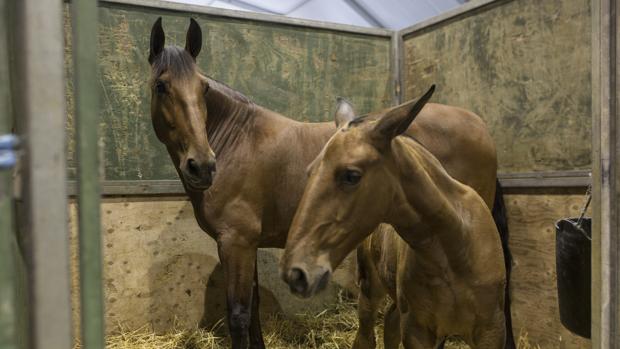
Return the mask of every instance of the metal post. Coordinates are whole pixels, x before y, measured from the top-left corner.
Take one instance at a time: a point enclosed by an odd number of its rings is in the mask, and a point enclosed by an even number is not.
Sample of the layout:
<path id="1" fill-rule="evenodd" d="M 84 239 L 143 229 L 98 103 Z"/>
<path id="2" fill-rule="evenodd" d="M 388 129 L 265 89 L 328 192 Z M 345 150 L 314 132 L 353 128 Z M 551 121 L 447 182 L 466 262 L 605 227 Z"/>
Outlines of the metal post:
<path id="1" fill-rule="evenodd" d="M 22 205 L 19 210 L 19 226 L 27 256 L 30 314 L 30 343 L 33 348 L 63 349 L 72 348 L 71 320 L 68 218 L 65 147 L 66 137 L 63 26 L 63 1 L 20 0 L 15 2 L 15 12 L 13 18 L 15 66 L 14 71 L 14 108 L 20 134 L 24 139 Z"/>
<path id="2" fill-rule="evenodd" d="M 12 200 L 12 185 L 11 170 L 0 170 L 0 348 L 13 349 L 18 349 L 17 336 L 18 330 L 17 311 L 16 307 L 17 301 L 16 294 L 17 282 L 13 251 L 14 243 L 13 211 Z M 8 4 L 6 0 L 0 0 L 0 57 L 0 135 L 11 133 L 11 121 L 9 65 L 8 54 L 9 50 L 7 36 L 8 28 L 6 24 L 8 19 Z"/>
<path id="3" fill-rule="evenodd" d="M 102 264 L 100 213 L 100 195 L 98 150 L 99 102 L 98 97 L 97 34 L 98 16 L 97 1 L 80 0 L 72 2 L 73 46 L 75 99 L 75 111 L 78 165 L 78 202 L 81 303 L 81 324 L 83 349 L 104 349 L 104 342 Z"/>
<path id="4" fill-rule="evenodd" d="M 592 114 L 593 174 L 592 178 L 593 188 L 592 270 L 592 348 L 620 348 L 620 295 L 619 291 L 620 277 L 620 237 L 617 232 L 620 225 L 619 205 L 620 195 L 620 173 L 618 172 L 620 163 L 620 129 L 617 122 L 620 117 L 618 106 L 618 53 L 617 36 L 619 25 L 618 0 L 592 0 Z"/>
<path id="5" fill-rule="evenodd" d="M 390 64 L 393 82 L 394 89 L 394 93 L 393 104 L 396 105 L 403 103 L 403 76 L 404 72 L 403 67 L 403 49 L 404 51 L 403 42 L 403 38 L 399 31 L 394 31 L 391 38 L 391 50 L 390 54 L 391 60 Z"/>

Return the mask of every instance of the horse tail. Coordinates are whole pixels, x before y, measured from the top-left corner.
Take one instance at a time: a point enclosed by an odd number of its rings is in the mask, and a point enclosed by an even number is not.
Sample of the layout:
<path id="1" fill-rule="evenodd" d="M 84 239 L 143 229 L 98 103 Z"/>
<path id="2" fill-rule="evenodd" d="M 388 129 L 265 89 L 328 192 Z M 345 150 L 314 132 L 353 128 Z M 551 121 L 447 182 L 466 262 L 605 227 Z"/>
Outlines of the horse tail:
<path id="1" fill-rule="evenodd" d="M 509 233 L 507 221 L 507 214 L 505 204 L 503 198 L 503 192 L 499 180 L 496 180 L 496 188 L 492 214 L 498 231 L 500 235 L 504 257 L 504 261 L 506 270 L 505 302 L 504 307 L 504 311 L 506 322 L 506 339 L 504 349 L 516 349 L 512 327 L 510 303 L 510 279 L 512 263 L 512 256 L 509 247 Z"/>

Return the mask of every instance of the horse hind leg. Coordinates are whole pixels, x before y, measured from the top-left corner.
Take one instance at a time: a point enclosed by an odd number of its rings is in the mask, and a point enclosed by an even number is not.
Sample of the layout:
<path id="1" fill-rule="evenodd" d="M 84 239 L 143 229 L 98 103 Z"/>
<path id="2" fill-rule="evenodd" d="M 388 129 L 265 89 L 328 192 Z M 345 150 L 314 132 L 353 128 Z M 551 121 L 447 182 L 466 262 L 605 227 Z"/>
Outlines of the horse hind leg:
<path id="1" fill-rule="evenodd" d="M 375 331 L 374 331 L 379 308 L 385 298 L 386 294 L 371 257 L 364 249 L 364 244 L 357 249 L 358 259 L 358 271 L 359 275 L 360 291 L 358 295 L 358 313 L 359 327 L 352 348 L 355 349 L 374 349 L 376 345 Z"/>
<path id="2" fill-rule="evenodd" d="M 386 312 L 384 316 L 384 349 L 398 349 L 401 340 L 400 327 L 400 318 L 398 309 L 395 303 L 392 303 Z"/>

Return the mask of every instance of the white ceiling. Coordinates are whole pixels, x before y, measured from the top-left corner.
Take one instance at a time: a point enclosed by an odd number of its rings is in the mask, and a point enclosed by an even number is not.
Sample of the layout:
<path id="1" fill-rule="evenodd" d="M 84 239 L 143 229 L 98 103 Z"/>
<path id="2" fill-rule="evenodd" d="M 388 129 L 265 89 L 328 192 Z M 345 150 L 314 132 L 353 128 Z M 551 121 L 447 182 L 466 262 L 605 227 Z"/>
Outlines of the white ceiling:
<path id="1" fill-rule="evenodd" d="M 458 6 L 470 0 L 166 0 L 170 1 L 238 10 L 266 13 L 291 17 L 362 26 L 395 29 L 401 29 L 442 13 Z"/>

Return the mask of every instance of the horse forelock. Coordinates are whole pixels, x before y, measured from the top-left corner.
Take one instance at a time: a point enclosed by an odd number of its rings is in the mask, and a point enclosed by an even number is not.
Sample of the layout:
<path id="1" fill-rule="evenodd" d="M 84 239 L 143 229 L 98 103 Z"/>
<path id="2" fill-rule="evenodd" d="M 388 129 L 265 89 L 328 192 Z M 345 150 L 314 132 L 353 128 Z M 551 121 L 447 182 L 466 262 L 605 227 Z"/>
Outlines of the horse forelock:
<path id="1" fill-rule="evenodd" d="M 365 114 L 367 115 L 363 115 L 355 117 L 355 118 L 348 123 L 347 128 L 347 129 L 350 128 L 357 126 L 361 124 L 365 121 L 367 120 L 370 115 L 371 114 Z"/>
<path id="2" fill-rule="evenodd" d="M 161 53 L 156 56 L 152 64 L 152 74 L 154 78 L 157 78 L 167 71 L 178 78 L 183 78 L 189 76 L 195 72 L 196 72 L 197 66 L 192 56 L 184 49 L 177 46 L 166 46 Z"/>

